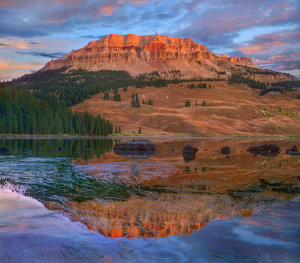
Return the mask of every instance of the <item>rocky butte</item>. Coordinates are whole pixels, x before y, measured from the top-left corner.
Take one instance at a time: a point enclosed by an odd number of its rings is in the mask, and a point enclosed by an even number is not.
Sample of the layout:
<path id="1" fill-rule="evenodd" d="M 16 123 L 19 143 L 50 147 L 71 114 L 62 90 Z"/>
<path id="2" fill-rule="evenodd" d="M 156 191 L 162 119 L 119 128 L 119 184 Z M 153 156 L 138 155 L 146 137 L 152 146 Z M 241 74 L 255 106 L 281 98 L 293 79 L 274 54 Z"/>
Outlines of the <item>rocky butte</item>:
<path id="1" fill-rule="evenodd" d="M 265 71 L 254 64 L 251 58 L 245 57 L 232 57 L 225 55 L 217 55 L 212 53 L 203 45 L 197 43 L 189 38 L 174 38 L 166 36 L 155 35 L 139 36 L 133 34 L 123 35 L 110 34 L 98 40 L 90 42 L 88 45 L 78 50 L 73 50 L 62 58 L 49 61 L 42 70 L 58 69 L 64 67 L 68 67 L 72 69 L 84 69 L 90 71 L 95 71 L 104 69 L 113 70 L 124 70 L 129 72 L 135 76 L 144 73 L 159 72 L 161 77 L 192 78 L 192 77 L 211 78 L 220 78 L 227 79 L 230 74 L 237 72 L 250 73 L 255 77 L 263 81 Z M 280 73 L 276 73 L 275 80 L 289 79 L 288 75 Z M 274 74 L 267 74 L 273 77 L 268 76 L 268 81 L 274 80 Z"/>

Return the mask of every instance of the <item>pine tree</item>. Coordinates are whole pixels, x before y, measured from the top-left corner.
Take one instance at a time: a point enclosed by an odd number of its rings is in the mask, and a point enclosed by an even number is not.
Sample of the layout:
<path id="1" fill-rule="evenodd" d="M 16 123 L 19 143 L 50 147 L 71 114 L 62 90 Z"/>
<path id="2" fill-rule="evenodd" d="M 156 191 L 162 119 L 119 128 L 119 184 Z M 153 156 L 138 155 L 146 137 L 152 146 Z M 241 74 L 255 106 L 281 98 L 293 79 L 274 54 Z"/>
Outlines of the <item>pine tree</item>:
<path id="1" fill-rule="evenodd" d="M 190 107 L 191 105 L 190 100 L 186 100 L 185 105 L 185 107 Z"/>
<path id="2" fill-rule="evenodd" d="M 207 105 L 205 100 L 203 100 L 202 105 L 204 107 Z"/>
<path id="3" fill-rule="evenodd" d="M 105 91 L 104 96 L 104 100 L 109 100 L 109 91 Z"/>
<path id="4" fill-rule="evenodd" d="M 136 103 L 133 97 L 131 104 L 132 107 L 136 107 Z"/>
<path id="5" fill-rule="evenodd" d="M 140 108 L 140 102 L 138 97 L 137 96 L 136 103 L 136 107 L 139 108 Z"/>
<path id="6" fill-rule="evenodd" d="M 138 133 L 141 134 L 141 127 L 139 127 Z"/>

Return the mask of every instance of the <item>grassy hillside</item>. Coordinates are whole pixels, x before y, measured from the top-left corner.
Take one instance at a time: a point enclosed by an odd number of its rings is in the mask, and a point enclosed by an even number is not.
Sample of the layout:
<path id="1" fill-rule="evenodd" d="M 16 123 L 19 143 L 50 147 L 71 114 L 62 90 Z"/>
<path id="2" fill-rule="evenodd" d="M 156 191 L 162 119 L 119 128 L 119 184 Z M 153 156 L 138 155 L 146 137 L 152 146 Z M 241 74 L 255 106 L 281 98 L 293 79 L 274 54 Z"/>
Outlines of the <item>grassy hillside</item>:
<path id="1" fill-rule="evenodd" d="M 155 72 L 132 77 L 128 72 L 104 70 L 92 72 L 81 70 L 70 70 L 64 68 L 57 70 L 41 71 L 21 77 L 13 83 L 31 93 L 35 99 L 47 101 L 51 97 L 57 98 L 59 102 L 68 107 L 72 107 L 73 111 L 88 112 L 95 115 L 99 114 L 114 124 L 116 132 L 120 132 L 119 126 L 124 134 L 142 133 L 153 134 L 185 134 L 209 136 L 222 135 L 293 135 L 300 134 L 299 115 L 299 92 L 300 82 L 296 80 L 272 83 L 255 81 L 247 75 L 233 74 L 229 81 L 209 79 L 204 80 L 194 79 L 179 80 L 175 77 L 171 79 L 162 79 L 159 72 Z"/>
<path id="2" fill-rule="evenodd" d="M 95 114 L 100 113 L 114 124 L 120 125 L 123 134 L 137 134 L 140 126 L 143 134 L 188 134 L 202 136 L 251 135 L 300 135 L 300 101 L 296 90 L 285 91 L 281 86 L 279 92 L 270 92 L 262 96 L 260 89 L 250 88 L 247 84 L 231 83 L 224 81 L 217 81 L 203 82 L 196 81 L 176 84 L 170 84 L 164 88 L 148 87 L 141 89 L 130 87 L 126 91 L 119 90 L 121 101 L 113 101 L 114 93 L 110 92 L 108 100 L 104 100 L 104 94 L 100 93 L 71 108 L 74 110 L 85 111 Z M 137 92 L 141 107 L 132 107 L 132 93 L 136 97 Z M 141 103 L 149 100 L 153 101 L 153 106 Z M 185 107 L 187 101 L 191 102 L 189 107 Z M 207 84 L 207 88 L 203 88 L 203 83 Z"/>

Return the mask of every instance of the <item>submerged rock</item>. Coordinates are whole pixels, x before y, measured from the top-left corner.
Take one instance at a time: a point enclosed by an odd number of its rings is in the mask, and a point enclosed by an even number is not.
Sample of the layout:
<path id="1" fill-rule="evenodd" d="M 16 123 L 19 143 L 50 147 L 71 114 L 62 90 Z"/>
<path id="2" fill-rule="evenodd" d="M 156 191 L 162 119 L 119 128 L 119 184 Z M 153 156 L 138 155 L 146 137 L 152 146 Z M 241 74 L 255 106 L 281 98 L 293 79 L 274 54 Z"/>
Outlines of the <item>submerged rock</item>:
<path id="1" fill-rule="evenodd" d="M 11 155 L 11 152 L 7 149 L 9 148 L 4 147 L 0 147 L 0 155 Z"/>
<path id="2" fill-rule="evenodd" d="M 183 150 L 182 152 L 182 156 L 183 156 L 185 162 L 189 162 L 195 159 L 195 155 L 198 151 L 198 149 L 188 145 L 186 145 Z"/>
<path id="3" fill-rule="evenodd" d="M 262 145 L 250 147 L 250 148 L 246 150 L 255 156 L 258 155 L 268 157 L 273 157 L 277 156 L 280 152 L 280 148 L 277 145 L 273 144 L 264 144 Z"/>
<path id="4" fill-rule="evenodd" d="M 32 155 L 32 151 L 30 150 L 26 150 L 28 151 L 25 151 L 24 155 L 27 156 L 31 156 Z"/>
<path id="5" fill-rule="evenodd" d="M 60 146 L 59 148 L 58 146 L 58 151 L 61 152 L 65 152 L 66 150 L 66 148 L 62 146 Z"/>
<path id="6" fill-rule="evenodd" d="M 300 155 L 300 151 L 299 153 L 297 146 L 295 145 L 290 149 L 289 147 L 286 151 L 286 154 L 295 155 Z"/>
<path id="7" fill-rule="evenodd" d="M 148 140 L 136 140 L 135 141 L 131 141 L 119 142 L 114 145 L 113 150 L 117 155 L 124 157 L 133 158 L 148 158 L 152 157 L 155 153 L 156 151 L 156 147 L 154 143 Z"/>
<path id="8" fill-rule="evenodd" d="M 226 155 L 230 154 L 230 147 L 225 146 L 223 147 L 222 148 L 220 151 L 222 154 Z"/>

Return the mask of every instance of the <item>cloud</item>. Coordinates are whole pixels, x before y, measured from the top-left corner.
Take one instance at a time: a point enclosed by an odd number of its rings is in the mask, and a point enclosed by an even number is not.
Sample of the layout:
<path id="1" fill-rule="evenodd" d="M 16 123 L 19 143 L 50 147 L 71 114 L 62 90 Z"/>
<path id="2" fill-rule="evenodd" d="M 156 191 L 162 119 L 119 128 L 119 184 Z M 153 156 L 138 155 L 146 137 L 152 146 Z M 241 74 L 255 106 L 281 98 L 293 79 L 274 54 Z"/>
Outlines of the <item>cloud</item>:
<path id="1" fill-rule="evenodd" d="M 279 47 L 284 46 L 286 47 L 292 45 L 300 45 L 300 34 L 296 29 L 295 33 L 294 31 L 287 31 L 270 34 L 260 35 L 254 38 L 243 46 L 238 48 L 241 52 L 247 55 L 249 55 L 262 54 L 278 48 Z"/>
<path id="2" fill-rule="evenodd" d="M 104 6 L 100 7 L 101 13 L 105 15 L 106 16 L 111 16 L 114 11 L 116 7 L 115 5 L 107 5 L 109 6 Z"/>
<path id="3" fill-rule="evenodd" d="M 200 2 L 200 4 L 194 3 L 197 7 L 197 15 L 193 15 L 190 19 L 191 14 L 187 13 L 185 17 L 188 22 L 184 27 L 175 32 L 175 35 L 180 36 L 185 35 L 206 44 L 210 48 L 217 48 L 220 46 L 231 48 L 234 46 L 234 40 L 244 31 L 262 27 L 277 26 L 299 24 L 300 18 L 300 1 L 276 0 L 267 0 L 263 1 L 259 0 L 245 1 L 237 1 L 231 0 L 223 1 L 219 0 L 205 1 L 206 0 Z"/>
<path id="4" fill-rule="evenodd" d="M 249 1 L 229 0 L 174 0 L 170 1 L 164 0 L 59 0 L 0 0 L 0 15 L 1 19 L 0 34 L 0 42 L 11 45 L 5 49 L 11 48 L 17 54 L 18 49 L 34 50 L 36 44 L 42 50 L 51 50 L 51 53 L 34 51 L 30 56 L 35 57 L 50 57 L 59 51 L 66 51 L 72 48 L 78 48 L 85 43 L 84 39 L 98 39 L 105 35 L 112 33 L 122 34 L 133 33 L 141 35 L 157 33 L 184 38 L 188 37 L 206 46 L 210 50 L 218 54 L 223 53 L 234 55 L 251 56 L 260 65 L 274 69 L 281 69 L 290 67 L 298 64 L 295 58 L 288 58 L 289 52 L 295 53 L 299 48 L 300 9 L 300 1 L 294 0 L 253 0 Z M 74 42 L 67 45 L 61 41 L 66 38 Z M 13 38 L 15 43 L 7 42 L 8 38 Z M 272 56 L 283 56 L 282 60 L 278 57 L 276 61 Z M 46 42 L 51 40 L 52 48 Z M 0 53 L 0 60 L 4 55 Z"/>
<path id="5" fill-rule="evenodd" d="M 30 70 L 34 69 L 38 69 L 41 68 L 42 64 L 35 62 L 19 63 L 14 61 L 4 60 L 0 60 L 0 79 L 11 79 L 15 77 L 20 76 L 20 74 L 24 74 L 30 72 Z"/>
<path id="6" fill-rule="evenodd" d="M 1 44 L 0 42 L 0 47 L 10 47 L 12 49 L 19 49 L 24 50 L 29 49 L 34 46 L 38 45 L 38 43 L 30 41 L 29 42 L 22 39 L 16 38 L 2 38 L 1 40 L 0 38 Z"/>
<path id="7" fill-rule="evenodd" d="M 74 31 L 81 27 L 86 27 L 98 24 L 100 29 L 102 23 L 107 23 L 106 17 L 111 17 L 115 14 L 114 18 L 109 20 L 109 25 L 112 26 L 118 24 L 123 12 L 126 15 L 131 7 L 136 9 L 134 13 L 136 15 L 143 13 L 143 6 L 156 0 L 103 0 L 99 1 L 87 0 L 32 0 L 9 0 L 5 1 L 1 1 L 3 8 L 0 12 L 1 20 L 0 37 L 25 37 L 46 36 L 55 33 L 64 33 Z M 120 13 L 116 14 L 118 10 Z"/>
<path id="8" fill-rule="evenodd" d="M 93 39 L 94 40 L 103 38 L 105 35 L 82 35 L 78 37 L 80 38 L 84 38 Z"/>
<path id="9" fill-rule="evenodd" d="M 288 72 L 293 69 L 300 69 L 300 38 L 299 27 L 294 30 L 287 30 L 275 33 L 259 35 L 237 47 L 236 51 L 233 52 L 234 55 L 243 56 L 251 56 L 254 60 L 257 65 L 270 69 Z"/>
<path id="10" fill-rule="evenodd" d="M 20 51 L 16 53 L 23 55 L 28 55 L 40 57 L 44 57 L 54 59 L 64 57 L 62 56 L 66 55 L 66 53 L 58 52 L 51 53 L 43 52 L 32 51 L 28 51 L 24 52 Z"/>
<path id="11" fill-rule="evenodd" d="M 11 2 L 7 0 L 5 1 L 0 1 L 0 7 L 5 7 L 10 6 Z"/>

